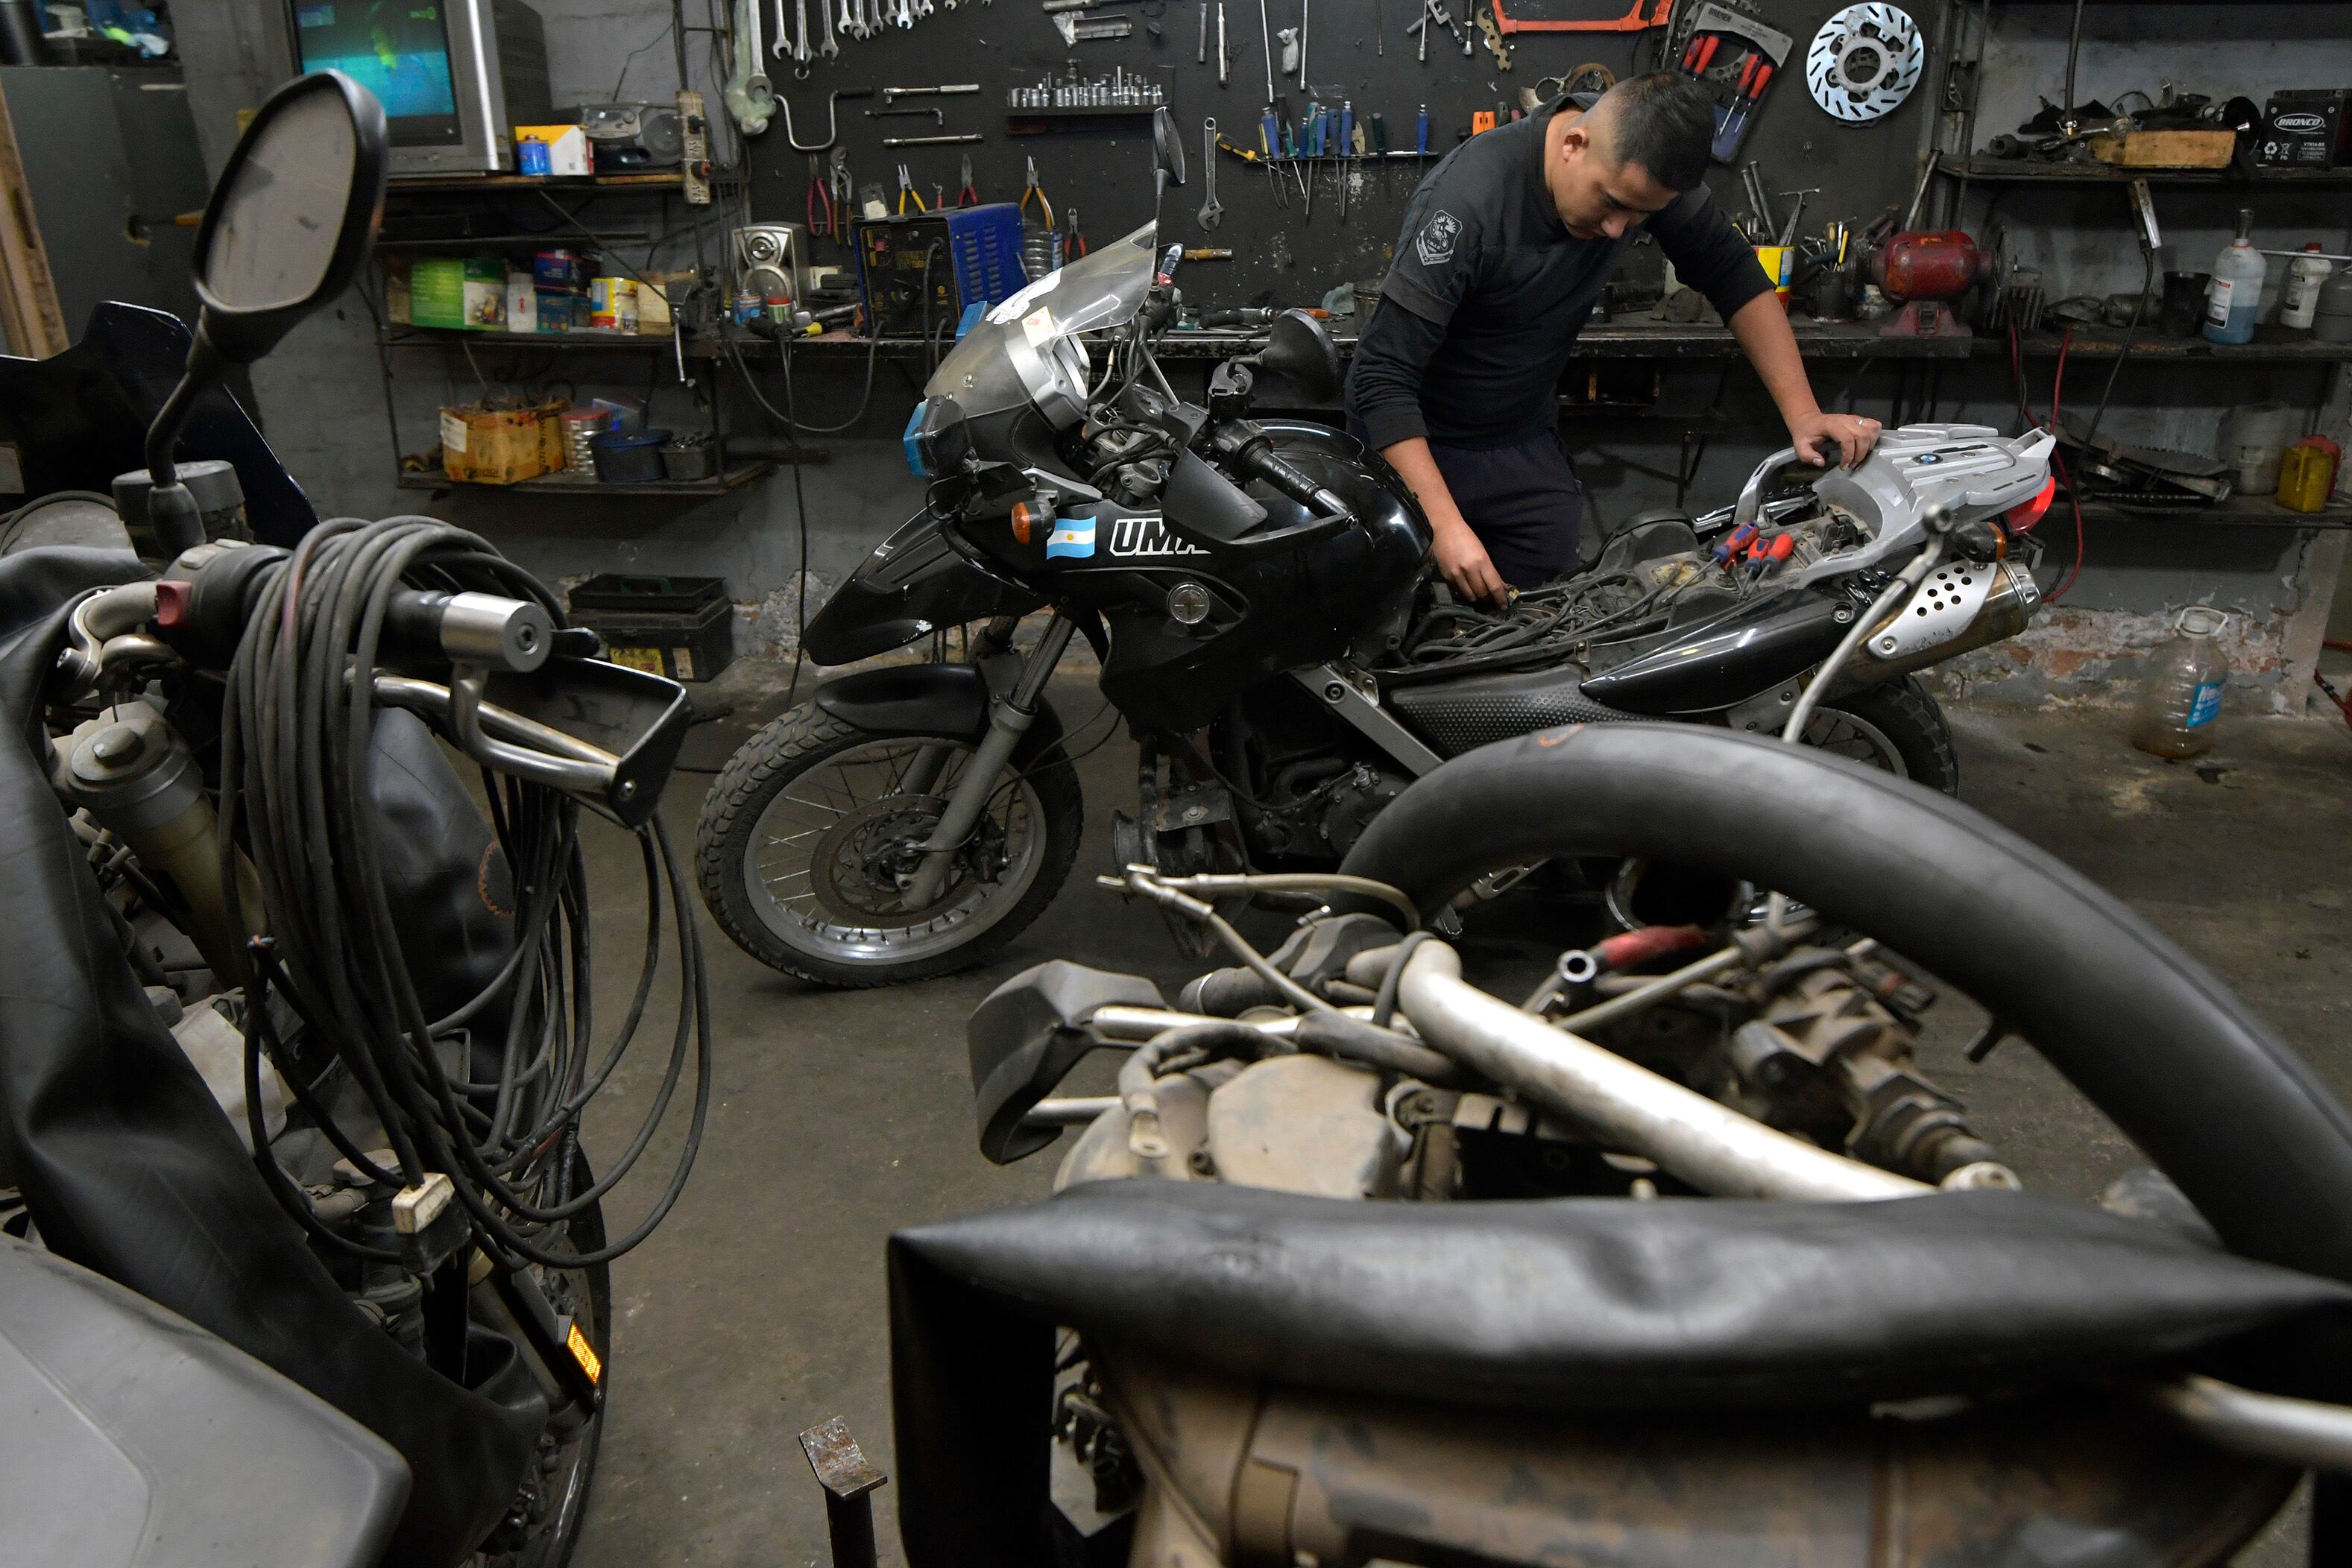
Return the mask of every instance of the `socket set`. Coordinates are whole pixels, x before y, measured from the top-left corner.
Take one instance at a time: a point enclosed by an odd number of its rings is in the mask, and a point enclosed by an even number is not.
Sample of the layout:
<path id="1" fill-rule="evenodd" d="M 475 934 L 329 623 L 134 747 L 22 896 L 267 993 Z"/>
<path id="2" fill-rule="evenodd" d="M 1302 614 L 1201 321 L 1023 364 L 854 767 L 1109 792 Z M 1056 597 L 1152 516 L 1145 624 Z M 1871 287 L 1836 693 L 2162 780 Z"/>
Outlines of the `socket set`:
<path id="1" fill-rule="evenodd" d="M 1159 83 L 1117 68 L 1110 76 L 1087 80 L 1045 78 L 1035 87 L 1016 87 L 1007 90 L 1007 107 L 1017 110 L 1089 108 L 1150 108 L 1165 104 L 1165 89 Z"/>

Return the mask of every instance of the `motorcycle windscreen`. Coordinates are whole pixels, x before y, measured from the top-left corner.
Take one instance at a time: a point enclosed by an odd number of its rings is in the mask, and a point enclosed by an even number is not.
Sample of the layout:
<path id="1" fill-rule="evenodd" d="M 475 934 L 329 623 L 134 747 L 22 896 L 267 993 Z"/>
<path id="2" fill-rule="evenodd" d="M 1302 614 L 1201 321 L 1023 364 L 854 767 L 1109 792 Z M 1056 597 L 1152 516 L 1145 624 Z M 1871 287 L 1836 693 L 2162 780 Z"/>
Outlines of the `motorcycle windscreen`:
<path id="1" fill-rule="evenodd" d="M 1153 284 L 1157 223 L 1148 223 L 1115 242 L 1035 279 L 989 310 L 944 359 L 925 387 L 926 396 L 950 396 L 969 418 L 1059 398 L 1083 408 L 1087 359 L 1078 337 L 1123 326 L 1139 311 Z"/>
<path id="2" fill-rule="evenodd" d="M 803 646 L 821 664 L 846 664 L 904 645 L 941 628 L 1004 614 L 1024 614 L 1044 605 L 1043 596 L 985 570 L 955 549 L 938 517 L 926 508 L 882 542 L 806 624 Z"/>
<path id="3" fill-rule="evenodd" d="M 187 326 L 167 313 L 117 301 L 94 306 L 79 342 L 47 360 L 0 357 L 0 443 L 14 447 L 21 479 L 20 494 L 0 489 L 0 512 L 40 496 L 73 489 L 110 495 L 113 476 L 145 466 L 145 429 L 182 375 L 192 339 Z M 243 409 L 226 388 L 215 388 L 199 397 L 179 442 L 179 458 L 221 458 L 234 465 L 256 538 L 261 542 L 292 547 L 317 522 L 315 509 Z"/>

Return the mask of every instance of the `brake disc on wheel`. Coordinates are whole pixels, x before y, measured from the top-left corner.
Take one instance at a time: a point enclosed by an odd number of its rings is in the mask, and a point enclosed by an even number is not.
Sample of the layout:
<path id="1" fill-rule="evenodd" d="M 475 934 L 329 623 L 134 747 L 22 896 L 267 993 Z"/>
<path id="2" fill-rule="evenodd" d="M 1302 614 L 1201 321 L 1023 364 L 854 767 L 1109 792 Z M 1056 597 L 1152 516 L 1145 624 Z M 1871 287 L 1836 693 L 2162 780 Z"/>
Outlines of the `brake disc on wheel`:
<path id="1" fill-rule="evenodd" d="M 1897 6 L 1869 0 L 1837 11 L 1823 24 L 1807 51 L 1806 81 L 1813 99 L 1827 114 L 1857 124 L 1880 119 L 1906 100 L 1923 73 L 1924 46 L 1914 19 Z"/>

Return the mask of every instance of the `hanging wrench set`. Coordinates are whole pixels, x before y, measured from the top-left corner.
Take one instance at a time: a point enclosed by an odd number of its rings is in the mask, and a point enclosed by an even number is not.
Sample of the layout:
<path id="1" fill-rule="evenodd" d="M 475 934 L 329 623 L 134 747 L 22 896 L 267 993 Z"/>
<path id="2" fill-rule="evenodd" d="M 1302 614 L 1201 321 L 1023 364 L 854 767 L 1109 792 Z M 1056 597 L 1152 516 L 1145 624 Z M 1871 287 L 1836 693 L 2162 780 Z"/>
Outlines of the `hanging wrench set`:
<path id="1" fill-rule="evenodd" d="M 1192 248 L 1232 253 L 1243 269 L 1293 252 L 1264 245 L 1268 223 L 1297 231 L 1326 213 L 1358 236 L 1317 266 L 1322 284 L 1377 274 L 1401 206 L 1431 166 L 1471 135 L 1507 122 L 1573 88 L 1605 88 L 1626 71 L 1676 68 L 1718 89 L 1717 155 L 1728 158 L 1745 142 L 1791 41 L 1759 17 L 1774 0 L 739 0 L 735 16 L 761 38 L 761 75 L 730 90 L 783 123 L 792 158 L 790 203 L 817 214 L 815 248 L 854 257 L 873 319 L 896 335 L 954 329 L 942 317 L 993 295 L 971 277 L 951 284 L 941 270 L 951 248 L 936 209 L 955 191 L 966 209 L 1021 193 L 1016 249 L 1024 278 L 1058 267 L 1081 245 L 1070 200 L 1083 184 L 1098 229 L 1121 234 L 1142 216 L 1144 124 L 1162 106 L 1180 110 L 1193 188 L 1160 214 Z M 898 83 L 834 89 L 817 68 L 861 57 L 847 46 L 905 36 Z M 1265 183 L 1227 214 L 1228 159 Z M 1512 78 L 1527 49 L 1561 51 Z M 887 224 L 869 251 L 854 230 Z M 845 122 L 835 103 L 866 98 Z M 1007 155 L 1024 143 L 1041 151 L 1022 162 Z M 1382 65 L 1391 31 L 1399 55 Z M 964 162 L 932 156 L 954 147 Z"/>

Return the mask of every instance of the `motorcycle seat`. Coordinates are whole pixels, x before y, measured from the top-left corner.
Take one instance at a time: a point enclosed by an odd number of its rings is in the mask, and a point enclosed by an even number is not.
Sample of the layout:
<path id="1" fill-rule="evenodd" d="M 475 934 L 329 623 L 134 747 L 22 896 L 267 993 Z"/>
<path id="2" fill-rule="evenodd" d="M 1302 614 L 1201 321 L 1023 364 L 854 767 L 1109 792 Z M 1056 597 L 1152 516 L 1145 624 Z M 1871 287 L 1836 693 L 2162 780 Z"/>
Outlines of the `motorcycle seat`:
<path id="1" fill-rule="evenodd" d="M 1952 1192 L 1871 1204 L 1591 1199 L 1436 1204 L 1348 1202 L 1218 1185 L 1135 1181 L 1079 1186 L 1047 1200 L 899 1231 L 889 1243 L 896 1354 L 918 1347 L 927 1323 L 1013 1318 L 1063 1326 L 1232 1375 L 1294 1386 L 1521 1409 L 1564 1411 L 1814 1407 L 2026 1387 L 2209 1353 L 2263 1330 L 2265 1359 L 2300 1367 L 2302 1331 L 2344 1318 L 2352 1287 L 2204 1248 L 2158 1225 L 2058 1200 L 2005 1192 Z"/>

